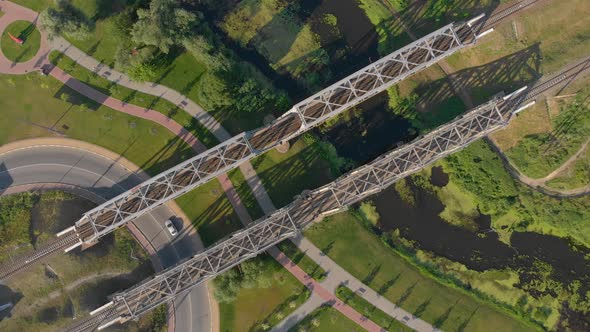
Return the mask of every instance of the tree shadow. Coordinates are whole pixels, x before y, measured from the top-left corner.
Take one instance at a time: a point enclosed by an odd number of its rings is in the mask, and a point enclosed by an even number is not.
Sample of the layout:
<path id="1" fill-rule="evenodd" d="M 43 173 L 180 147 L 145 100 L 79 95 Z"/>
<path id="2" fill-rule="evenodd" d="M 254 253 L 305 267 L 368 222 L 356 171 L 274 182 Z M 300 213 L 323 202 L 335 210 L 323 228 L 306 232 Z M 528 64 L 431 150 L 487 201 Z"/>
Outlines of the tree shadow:
<path id="1" fill-rule="evenodd" d="M 416 317 L 421 317 L 427 308 L 429 306 L 432 299 L 432 297 L 431 297 L 427 299 L 427 300 L 420 304 L 416 310 L 413 314 Z"/>
<path id="2" fill-rule="evenodd" d="M 457 329 L 458 332 L 462 332 L 465 331 L 466 328 L 469 323 L 473 317 L 479 309 L 479 305 L 469 316 L 469 317 L 460 324 Z"/>
<path id="3" fill-rule="evenodd" d="M 30 35 L 34 32 L 36 27 L 35 26 L 32 22 L 30 25 L 28 25 L 25 29 L 21 31 L 17 38 L 22 39 L 25 44 L 27 40 Z"/>
<path id="4" fill-rule="evenodd" d="M 388 281 L 380 287 L 377 291 L 378 294 L 380 295 L 384 295 L 399 279 L 401 275 L 401 271 L 398 275 Z"/>
<path id="5" fill-rule="evenodd" d="M 369 285 L 375 278 L 381 269 L 381 265 L 374 267 L 364 279 L 363 277 L 362 283 L 366 285 Z"/>
<path id="6" fill-rule="evenodd" d="M 107 18 L 116 15 L 125 9 L 127 5 L 133 5 L 139 1 L 132 0 L 95 0 L 97 8 L 95 13 L 91 19 L 95 21 Z"/>
<path id="7" fill-rule="evenodd" d="M 397 305 L 399 306 L 403 306 L 403 304 L 408 298 L 412 293 L 414 289 L 418 282 L 416 281 L 409 287 L 408 287 L 396 302 Z"/>
<path id="8" fill-rule="evenodd" d="M 457 300 L 454 304 L 447 309 L 444 313 L 435 319 L 433 323 L 434 327 L 439 328 L 444 324 L 449 317 L 452 311 L 457 304 L 458 304 L 459 300 Z"/>

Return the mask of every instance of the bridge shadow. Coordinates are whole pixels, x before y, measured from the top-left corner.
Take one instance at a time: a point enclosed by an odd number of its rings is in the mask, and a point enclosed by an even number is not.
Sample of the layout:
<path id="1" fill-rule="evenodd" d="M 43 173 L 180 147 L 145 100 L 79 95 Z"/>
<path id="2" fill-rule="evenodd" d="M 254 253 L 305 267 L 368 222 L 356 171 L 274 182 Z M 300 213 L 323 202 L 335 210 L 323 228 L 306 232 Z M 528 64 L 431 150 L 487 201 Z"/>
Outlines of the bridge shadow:
<path id="1" fill-rule="evenodd" d="M 252 163 L 273 201 L 277 207 L 281 207 L 291 202 L 295 197 L 305 190 L 310 189 L 314 189 L 333 180 L 333 177 L 330 172 L 326 161 L 322 159 L 321 152 L 316 146 L 312 145 L 304 148 L 300 151 L 263 171 L 259 171 L 258 169 L 268 156 L 263 155 L 253 160 Z"/>
<path id="2" fill-rule="evenodd" d="M 541 61 L 541 53 L 538 42 L 520 51 L 482 65 L 461 70 L 439 79 L 419 85 L 414 91 L 416 99 L 415 103 L 418 119 L 412 120 L 413 125 L 422 130 L 432 129 L 451 120 L 467 109 L 459 97 L 455 94 L 455 90 L 463 90 L 471 96 L 476 105 L 484 102 L 496 94 L 503 91 L 509 93 L 525 85 L 531 85 L 541 77 L 540 65 Z M 403 113 L 406 106 L 400 103 L 393 111 L 397 114 Z M 451 86 L 451 81 L 455 82 L 455 87 Z"/>

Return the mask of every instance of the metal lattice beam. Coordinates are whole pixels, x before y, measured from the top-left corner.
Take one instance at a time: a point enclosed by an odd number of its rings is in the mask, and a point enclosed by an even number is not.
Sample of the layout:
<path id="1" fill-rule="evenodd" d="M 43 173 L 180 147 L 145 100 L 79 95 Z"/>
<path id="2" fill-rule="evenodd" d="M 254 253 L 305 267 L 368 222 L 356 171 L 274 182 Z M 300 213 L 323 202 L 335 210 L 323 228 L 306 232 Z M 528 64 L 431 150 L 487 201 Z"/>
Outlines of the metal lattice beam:
<path id="1" fill-rule="evenodd" d="M 287 238 L 295 235 L 320 217 L 332 214 L 346 209 L 351 205 L 386 188 L 398 180 L 418 171 L 439 159 L 464 148 L 476 140 L 506 126 L 513 114 L 522 110 L 520 103 L 523 89 L 503 98 L 496 98 L 476 108 L 450 123 L 440 127 L 421 138 L 381 156 L 372 162 L 342 176 L 335 181 L 300 197 L 289 205 L 237 232 L 203 252 L 114 297 L 113 303 L 122 319 L 135 318 L 197 285 L 252 257 Z"/>
<path id="2" fill-rule="evenodd" d="M 376 94 L 442 59 L 475 42 L 476 38 L 469 23 L 448 25 L 362 69 L 301 102 L 268 126 L 236 136 L 162 173 L 86 213 L 76 224 L 76 232 L 82 242 L 92 242 L 120 227 L 142 214 L 201 185 L 249 160 L 318 125 Z"/>

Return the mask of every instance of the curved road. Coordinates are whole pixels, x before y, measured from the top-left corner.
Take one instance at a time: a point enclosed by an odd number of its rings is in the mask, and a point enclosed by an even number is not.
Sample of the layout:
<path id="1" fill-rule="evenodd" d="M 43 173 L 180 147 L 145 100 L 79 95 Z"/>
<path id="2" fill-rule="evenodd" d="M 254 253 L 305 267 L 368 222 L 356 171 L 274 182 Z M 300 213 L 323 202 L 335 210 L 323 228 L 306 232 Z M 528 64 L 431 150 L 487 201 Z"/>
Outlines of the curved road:
<path id="1" fill-rule="evenodd" d="M 142 182 L 141 177 L 111 159 L 84 149 L 62 145 L 36 145 L 0 153 L 0 196 L 15 192 L 27 190 L 36 185 L 45 184 L 49 187 L 56 184 L 72 186 L 77 191 L 83 190 L 87 197 L 95 200 L 108 199 Z M 164 268 L 173 265 L 181 259 L 193 255 L 195 243 L 201 242 L 181 230 L 177 239 L 172 239 L 168 231 L 164 229 L 163 222 L 174 214 L 168 206 L 164 205 L 136 219 L 134 223 L 156 250 Z M 204 286 L 195 288 L 189 294 L 175 301 L 175 331 L 211 331 L 211 312 L 207 288 Z M 181 222 L 175 221 L 176 225 L 181 228 Z"/>

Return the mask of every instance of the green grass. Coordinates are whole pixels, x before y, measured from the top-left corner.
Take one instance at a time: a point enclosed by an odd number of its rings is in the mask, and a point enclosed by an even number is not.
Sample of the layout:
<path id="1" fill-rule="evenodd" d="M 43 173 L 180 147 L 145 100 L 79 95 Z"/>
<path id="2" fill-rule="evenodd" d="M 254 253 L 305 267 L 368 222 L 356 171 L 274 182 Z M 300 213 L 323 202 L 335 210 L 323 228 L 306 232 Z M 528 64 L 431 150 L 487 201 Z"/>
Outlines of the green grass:
<path id="1" fill-rule="evenodd" d="M 41 36 L 40 33 L 34 25 L 31 22 L 19 20 L 21 21 L 16 21 L 8 25 L 4 31 L 1 38 L 0 44 L 2 52 L 6 58 L 14 62 L 25 62 L 33 58 L 37 53 L 40 47 L 40 40 Z M 23 44 L 18 44 L 11 39 L 8 33 L 11 33 L 13 36 L 23 40 Z"/>
<path id="2" fill-rule="evenodd" d="M 563 107 L 558 116 L 553 119 L 551 132 L 530 135 L 526 136 L 513 147 L 506 151 L 506 155 L 514 162 L 521 172 L 533 178 L 542 178 L 561 165 L 578 151 L 590 135 L 590 89 L 587 88 L 579 92 L 575 100 L 572 101 Z"/>
<path id="3" fill-rule="evenodd" d="M 394 332 L 409 331 L 413 331 L 413 330 L 374 306 L 369 302 L 364 299 L 345 286 L 339 286 L 336 291 L 336 294 L 338 298 L 369 319 L 388 331 Z"/>
<path id="4" fill-rule="evenodd" d="M 311 30 L 311 25 L 301 21 L 298 17 L 296 7 L 284 1 L 276 0 L 248 0 L 239 3 L 223 20 L 221 27 L 230 37 L 244 47 L 251 45 L 268 60 L 272 67 L 280 72 L 286 72 L 298 79 L 304 79 L 310 68 L 317 64 L 322 64 L 329 61 L 327 53 L 322 49 L 318 35 Z"/>
<path id="5" fill-rule="evenodd" d="M 295 326 L 288 331 L 293 332 L 299 332 L 303 331 L 314 332 L 331 332 L 335 331 L 358 332 L 366 331 L 365 330 L 332 307 L 322 307 L 317 309 L 311 313 Z"/>
<path id="6" fill-rule="evenodd" d="M 112 97 L 138 106 L 155 110 L 171 118 L 189 131 L 202 142 L 205 146 L 211 147 L 219 143 L 212 133 L 206 128 L 195 118 L 179 107 L 162 98 L 133 90 L 117 84 L 113 83 L 76 63 L 75 61 L 61 53 L 54 51 L 49 56 L 51 62 L 75 78 L 83 82 L 101 92 Z"/>
<path id="7" fill-rule="evenodd" d="M 531 329 L 528 325 L 455 289 L 443 285 L 421 273 L 404 259 L 383 244 L 377 236 L 365 229 L 351 213 L 341 213 L 311 227 L 305 234 L 313 243 L 325 252 L 341 266 L 364 283 L 404 309 L 437 326 L 444 330 L 456 330 L 463 327 L 471 331 L 526 331 Z"/>
<path id="8" fill-rule="evenodd" d="M 367 17 L 375 27 L 375 29 L 379 37 L 378 44 L 378 50 L 381 55 L 385 55 L 408 44 L 413 40 L 406 34 L 404 30 L 399 27 L 395 19 L 389 9 L 384 4 L 385 1 L 389 1 L 399 13 L 402 9 L 398 2 L 387 0 L 383 1 L 375 0 L 359 0 L 359 6 L 365 13 Z"/>
<path id="9" fill-rule="evenodd" d="M 297 264 L 300 268 L 314 279 L 318 281 L 324 280 L 326 276 L 326 271 L 314 261 L 310 258 L 303 252 L 297 248 L 297 246 L 290 241 L 286 240 L 278 244 L 278 248 L 292 261 Z"/>
<path id="10" fill-rule="evenodd" d="M 250 187 L 246 181 L 240 169 L 234 169 L 227 173 L 242 202 L 243 203 L 252 219 L 255 220 L 265 215 L 262 209 L 258 203 L 254 194 Z"/>
<path id="11" fill-rule="evenodd" d="M 36 72 L 27 75 L 19 76 L 0 75 L 0 113 L 3 119 L 0 123 L 0 144 L 27 138 L 50 136 L 56 135 L 54 131 L 60 131 L 67 137 L 93 143 L 120 154 L 152 174 L 165 170 L 192 156 L 193 152 L 190 147 L 163 127 L 146 120 L 136 118 L 97 104 L 77 93 L 51 77 L 41 77 Z M 80 110 L 80 104 L 88 105 L 88 110 Z M 60 98 L 64 94 L 69 97 L 67 102 Z"/>
<path id="12" fill-rule="evenodd" d="M 316 146 L 309 145 L 302 139 L 297 139 L 292 145 L 287 153 L 280 153 L 275 150 L 270 151 L 252 160 L 252 164 L 263 183 L 272 200 L 277 207 L 281 207 L 291 202 L 295 196 L 306 190 L 314 189 L 327 182 L 332 178 L 329 169 L 329 165 L 321 157 L 317 152 Z"/>
<path id="13" fill-rule="evenodd" d="M 220 331 L 224 332 L 245 331 L 262 331 L 265 323 L 269 328 L 275 325 L 306 301 L 310 294 L 298 280 L 276 262 L 268 257 L 263 257 L 266 267 L 264 273 L 272 275 L 272 283 L 270 287 L 266 288 L 261 288 L 241 289 L 238 294 L 237 298 L 231 303 L 220 303 Z"/>
<path id="14" fill-rule="evenodd" d="M 590 150 L 588 147 L 585 152 L 576 160 L 574 164 L 564 171 L 557 177 L 547 182 L 548 187 L 567 190 L 580 188 L 584 186 L 588 186 L 590 183 Z"/>
<path id="15" fill-rule="evenodd" d="M 214 179 L 209 182 L 194 189 L 176 199 L 178 204 L 190 220 L 200 235 L 203 242 L 206 247 L 212 244 L 227 235 L 242 228 L 241 224 L 222 188 L 218 180 Z"/>

